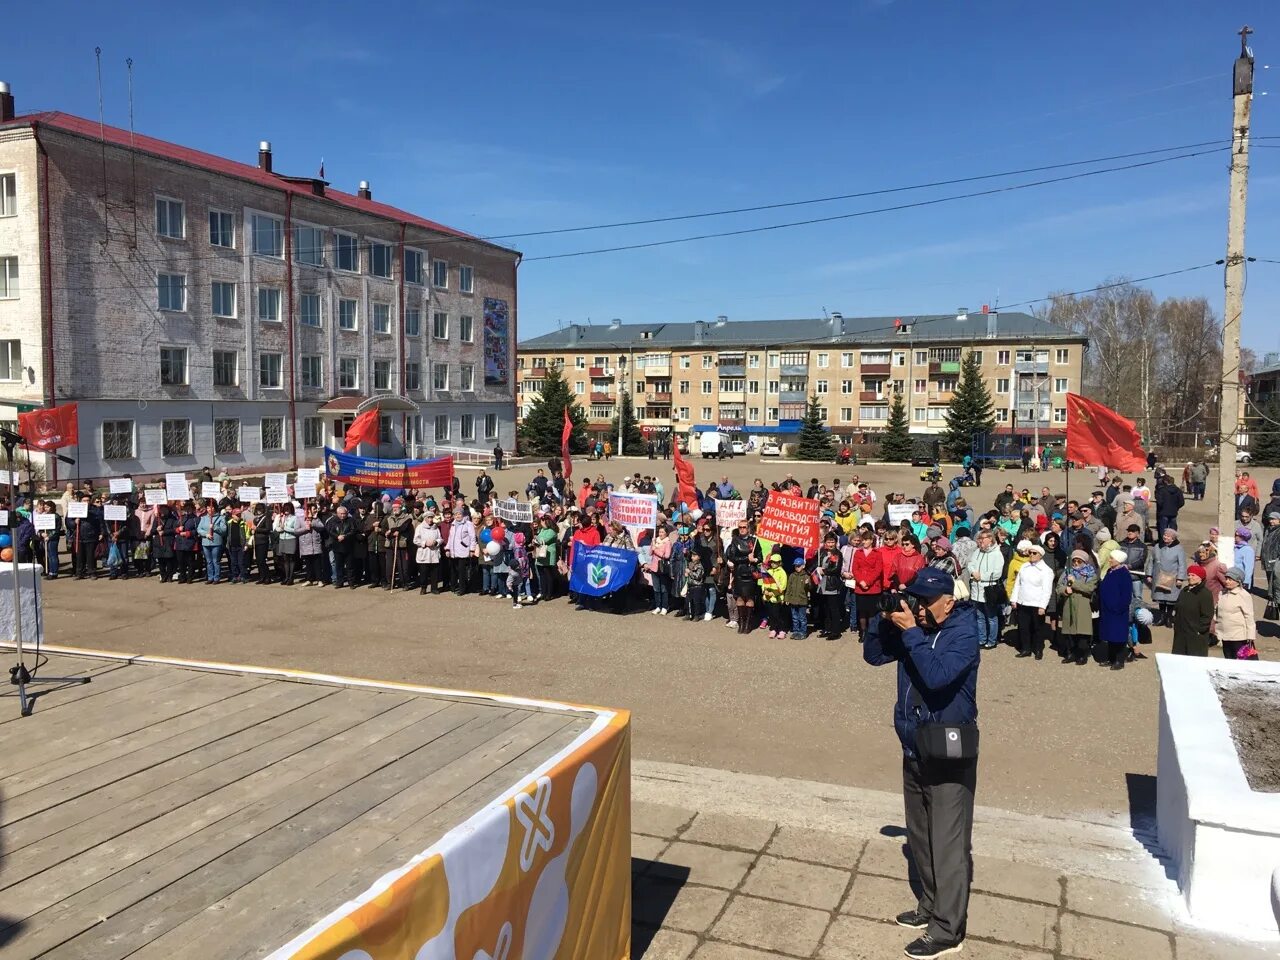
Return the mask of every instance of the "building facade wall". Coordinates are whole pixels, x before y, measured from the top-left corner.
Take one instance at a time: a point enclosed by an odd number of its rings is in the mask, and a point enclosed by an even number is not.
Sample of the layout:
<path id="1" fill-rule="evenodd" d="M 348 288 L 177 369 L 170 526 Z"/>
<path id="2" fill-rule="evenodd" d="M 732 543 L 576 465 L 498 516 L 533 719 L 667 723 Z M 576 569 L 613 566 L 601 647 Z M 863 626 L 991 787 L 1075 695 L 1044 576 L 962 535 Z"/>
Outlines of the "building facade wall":
<path id="1" fill-rule="evenodd" d="M 13 216 L 0 216 L 0 258 L 16 258 L 18 265 L 17 290 L 10 288 L 7 296 L 0 296 L 0 341 L 20 343 L 21 362 L 19 370 L 8 369 L 0 380 L 0 420 L 13 421 L 19 406 L 40 406 L 45 398 L 46 379 L 42 356 L 45 342 L 40 279 L 43 274 L 43 252 L 40 227 L 40 160 L 35 139 L 29 129 L 0 130 L 0 177 L 13 175 L 15 188 Z"/>

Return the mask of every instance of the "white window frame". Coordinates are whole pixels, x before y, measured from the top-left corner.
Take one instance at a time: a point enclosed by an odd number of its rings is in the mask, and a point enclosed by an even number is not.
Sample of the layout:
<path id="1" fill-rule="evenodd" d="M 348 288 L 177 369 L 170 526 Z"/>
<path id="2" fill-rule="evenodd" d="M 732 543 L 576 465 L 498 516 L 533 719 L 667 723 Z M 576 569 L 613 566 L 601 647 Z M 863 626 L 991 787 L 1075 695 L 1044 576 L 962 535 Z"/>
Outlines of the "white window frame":
<path id="1" fill-rule="evenodd" d="M 1053 392 L 1058 393 L 1067 393 L 1069 389 L 1068 382 L 1069 384 L 1068 378 L 1063 377 L 1061 378 L 1054 378 L 1053 385 Z"/>
<path id="2" fill-rule="evenodd" d="M 214 350 L 211 354 L 211 375 L 213 379 L 213 386 L 219 388 L 233 388 L 239 386 L 239 352 L 235 350 Z M 229 355 L 232 359 L 231 377 L 229 383 L 218 383 L 217 372 L 219 368 L 218 359 L 218 354 Z"/>
<path id="3" fill-rule="evenodd" d="M 316 329 L 323 327 L 323 295 L 316 291 L 301 291 L 299 295 L 299 324 Z M 308 313 L 305 306 L 312 297 L 315 305 L 314 322 L 308 322 Z"/>
<path id="4" fill-rule="evenodd" d="M 368 275 L 380 279 L 391 280 L 395 278 L 394 265 L 394 244 L 384 242 L 377 240 L 369 240 L 367 244 L 369 263 Z M 374 262 L 375 250 L 386 250 L 386 261 L 387 273 L 376 272 Z"/>
<path id="5" fill-rule="evenodd" d="M 405 309 L 404 320 L 404 331 L 406 336 L 417 337 L 421 337 L 421 323 L 422 309 L 410 307 Z"/>
<path id="6" fill-rule="evenodd" d="M 9 382 L 18 382 L 22 380 L 25 372 L 25 368 L 22 362 L 20 339 L 0 340 L 0 365 L 0 381 Z"/>
<path id="7" fill-rule="evenodd" d="M 160 364 L 160 382 L 162 386 L 189 386 L 189 372 L 188 352 L 187 348 L 169 345 L 159 346 Z M 175 356 L 180 362 L 180 368 L 179 378 L 166 380 L 166 359 L 172 367 Z"/>
<path id="8" fill-rule="evenodd" d="M 239 417 L 215 417 L 213 425 L 213 434 L 214 454 L 218 456 L 237 454 L 242 453 L 242 423 Z M 231 449 L 218 449 L 219 425 L 227 423 L 235 423 L 235 446 Z"/>
<path id="9" fill-rule="evenodd" d="M 256 290 L 255 304 L 256 321 L 270 323 L 283 323 L 283 292 L 281 288 L 268 285 L 259 285 Z M 275 294 L 274 300 L 275 306 L 275 317 L 263 315 L 263 294 Z"/>
<path id="10" fill-rule="evenodd" d="M 1054 407 L 1052 415 L 1052 423 L 1067 423 L 1067 412 L 1066 408 L 1060 408 Z"/>
<path id="11" fill-rule="evenodd" d="M 459 436 L 460 442 L 474 442 L 475 438 L 475 423 L 474 414 L 470 413 L 464 413 L 460 415 L 459 426 Z"/>
<path id="12" fill-rule="evenodd" d="M 402 268 L 404 272 L 405 283 L 420 286 L 425 286 L 427 254 L 420 249 L 405 247 Z M 411 271 L 409 266 L 410 258 L 417 258 L 417 271 Z"/>
<path id="13" fill-rule="evenodd" d="M 406 392 L 410 391 L 417 392 L 421 392 L 421 361 L 405 361 L 404 388 Z"/>
<path id="14" fill-rule="evenodd" d="M 172 240 L 186 240 L 186 217 L 185 202 L 179 199 L 163 195 L 155 195 L 155 227 L 157 237 Z M 172 227 L 171 221 L 175 204 L 178 211 L 178 233 L 161 231 L 161 211 L 163 207 L 165 211 L 166 228 L 171 231 Z"/>
<path id="15" fill-rule="evenodd" d="M 302 421 L 303 431 L 302 429 L 303 439 L 302 445 L 304 449 L 316 449 L 324 446 L 324 418 L 319 416 L 305 416 Z"/>
<path id="16" fill-rule="evenodd" d="M 449 388 L 449 365 L 446 363 L 432 361 L 430 365 L 431 373 L 432 391 L 447 391 Z M 443 377 L 436 376 L 438 372 L 443 372 Z"/>
<path id="17" fill-rule="evenodd" d="M 474 318 L 469 315 L 460 315 L 459 322 L 459 328 L 460 342 L 469 344 L 474 342 Z"/>
<path id="18" fill-rule="evenodd" d="M 233 212 L 212 208 L 208 211 L 209 227 L 209 239 L 210 245 L 221 249 L 236 249 L 236 235 L 235 216 Z M 222 218 L 228 218 L 228 231 L 224 234 L 222 230 Z M 228 239 L 227 243 L 218 242 L 223 238 Z M 215 217 L 218 221 L 215 231 Z"/>
<path id="19" fill-rule="evenodd" d="M 2 171 L 0 175 L 0 218 L 17 217 L 17 171 Z"/>
<path id="20" fill-rule="evenodd" d="M 1010 350 L 1004 349 L 1002 350 L 997 350 L 997 366 L 1009 366 L 1011 353 Z"/>
<path id="21" fill-rule="evenodd" d="M 459 292 L 463 294 L 474 294 L 474 268 L 469 265 L 459 265 Z"/>
<path id="22" fill-rule="evenodd" d="M 238 284 L 233 281 L 214 280 L 210 282 L 211 312 L 212 316 L 225 319 L 235 319 L 238 315 Z M 220 312 L 218 292 L 219 288 L 230 288 L 230 312 Z"/>
<path id="23" fill-rule="evenodd" d="M 815 356 L 817 357 L 816 364 L 818 369 L 827 369 L 829 366 L 829 359 L 830 361 L 829 353 L 825 352 L 820 352 Z"/>
<path id="24" fill-rule="evenodd" d="M 283 354 L 278 352 L 264 351 L 259 354 L 258 377 L 258 387 L 263 390 L 278 390 L 283 388 Z M 262 364 L 270 358 L 274 358 L 276 362 L 275 366 L 276 380 L 274 384 L 264 381 L 264 373 L 268 372 Z"/>
<path id="25" fill-rule="evenodd" d="M 434 419 L 433 427 L 435 442 L 438 443 L 447 442 L 450 438 L 450 418 L 448 414 L 437 414 Z M 443 430 L 440 429 L 443 424 Z"/>
<path id="26" fill-rule="evenodd" d="M 19 258 L 15 255 L 0 256 L 0 299 L 20 299 L 19 272 Z"/>
<path id="27" fill-rule="evenodd" d="M 700 419 L 703 421 L 710 421 L 712 417 L 712 407 L 708 406 L 701 407 L 701 414 Z"/>
<path id="28" fill-rule="evenodd" d="M 129 419 L 111 419 L 102 421 L 99 431 L 103 460 L 127 460 L 136 458 L 136 421 Z M 122 424 L 127 424 L 128 438 L 128 452 L 121 456 L 112 456 L 107 447 L 107 430 L 110 425 L 115 434 L 117 427 Z"/>
<path id="29" fill-rule="evenodd" d="M 338 390 L 356 390 L 360 389 L 359 357 L 341 356 L 338 359 Z M 347 374 L 343 367 L 347 364 L 351 364 L 350 383 L 343 383 Z"/>
<path id="30" fill-rule="evenodd" d="M 1055 348 L 1055 365 L 1065 365 L 1069 364 L 1069 348 Z"/>
<path id="31" fill-rule="evenodd" d="M 187 274 L 179 273 L 157 272 L 157 306 L 160 311 L 174 313 L 183 313 L 187 312 L 188 293 L 187 288 Z M 180 282 L 181 306 L 177 307 L 163 305 L 162 281 L 167 279 L 170 283 L 170 293 L 171 291 L 171 281 L 176 279 Z"/>
<path id="32" fill-rule="evenodd" d="M 323 356 L 319 354 L 302 354 L 299 358 L 299 386 L 308 389 L 323 389 Z"/>
<path id="33" fill-rule="evenodd" d="M 325 266 L 325 256 L 327 239 L 325 228 L 303 222 L 294 222 L 293 227 L 294 232 L 292 253 L 295 263 L 306 266 L 321 267 Z M 311 258 L 303 259 L 304 246 L 302 240 L 304 232 L 312 235 L 313 242 L 307 250 Z"/>
<path id="34" fill-rule="evenodd" d="M 359 300 L 356 298 L 339 298 L 338 303 L 338 329 L 342 331 L 353 332 L 359 330 Z M 347 326 L 344 322 L 344 305 L 351 304 L 351 324 Z"/>
<path id="35" fill-rule="evenodd" d="M 499 435 L 499 419 L 497 413 L 486 413 L 484 420 L 484 439 L 489 440 L 496 440 Z"/>
<path id="36" fill-rule="evenodd" d="M 191 422 L 190 418 L 163 418 L 160 423 L 161 453 L 161 458 L 192 456 Z M 164 448 L 167 424 L 178 424 L 185 423 L 185 449 L 177 452 L 167 452 Z"/>
<path id="37" fill-rule="evenodd" d="M 475 369 L 473 364 L 464 363 L 459 365 L 459 389 L 464 392 L 474 392 L 475 386 L 475 379 L 474 375 Z"/>
<path id="38" fill-rule="evenodd" d="M 287 436 L 285 428 L 285 417 L 265 416 L 260 418 L 259 429 L 259 442 L 260 452 L 278 452 L 287 450 Z M 266 428 L 268 423 L 275 423 L 279 425 L 279 433 L 280 441 L 279 446 L 267 447 Z"/>
<path id="39" fill-rule="evenodd" d="M 449 316 L 447 311 L 432 311 L 432 330 L 431 339 L 435 340 L 446 341 L 449 339 Z M 438 332 L 437 324 L 438 318 L 443 318 L 443 333 Z"/>
<path id="40" fill-rule="evenodd" d="M 392 331 L 392 317 L 391 306 L 390 302 L 374 301 L 370 305 L 370 320 L 371 332 L 378 335 L 391 335 Z M 379 326 L 379 308 L 385 309 L 385 325 Z"/>
<path id="41" fill-rule="evenodd" d="M 393 365 L 391 360 L 387 358 L 374 358 L 371 362 L 371 389 L 377 391 L 391 391 Z M 380 384 L 379 370 L 385 371 L 385 382 Z"/>
<path id="42" fill-rule="evenodd" d="M 431 264 L 431 284 L 435 289 L 448 290 L 448 284 L 449 262 L 445 260 L 432 259 Z"/>
<path id="43" fill-rule="evenodd" d="M 254 212 L 250 215 L 248 225 L 250 236 L 250 250 L 253 255 L 279 260 L 284 260 L 284 224 L 282 219 L 270 214 Z M 258 247 L 260 221 L 264 228 L 270 226 L 270 238 L 279 241 L 272 248 L 271 252 L 262 252 Z"/>
<path id="44" fill-rule="evenodd" d="M 343 232 L 334 232 L 334 266 L 337 271 L 356 275 L 360 274 L 360 245 L 359 238 L 355 235 Z M 346 267 L 341 265 L 343 258 L 342 245 L 349 240 L 352 266 Z"/>
<path id="45" fill-rule="evenodd" d="M 995 392 L 998 394 L 1008 394 L 1010 391 L 1010 387 L 1011 383 L 1010 378 L 996 378 L 996 388 Z"/>

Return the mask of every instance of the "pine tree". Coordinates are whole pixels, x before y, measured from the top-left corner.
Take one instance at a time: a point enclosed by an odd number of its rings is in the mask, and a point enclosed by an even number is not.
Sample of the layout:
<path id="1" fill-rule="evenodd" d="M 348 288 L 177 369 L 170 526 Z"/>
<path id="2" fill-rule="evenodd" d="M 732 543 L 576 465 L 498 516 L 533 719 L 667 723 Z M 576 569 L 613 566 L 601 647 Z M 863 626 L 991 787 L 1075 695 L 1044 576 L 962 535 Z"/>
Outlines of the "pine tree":
<path id="1" fill-rule="evenodd" d="M 1251 466 L 1280 467 L 1280 399 L 1273 399 L 1265 408 L 1257 409 L 1258 417 L 1249 430 L 1250 438 L 1249 449 Z M 1231 465 L 1220 465 L 1220 469 L 1231 469 Z"/>
<path id="2" fill-rule="evenodd" d="M 588 450 L 587 419 L 582 407 L 575 403 L 568 384 L 558 366 L 550 366 L 547 371 L 539 398 L 533 401 L 528 414 L 521 422 L 519 432 L 521 453 L 544 456 L 560 456 L 564 411 L 568 408 L 572 426 L 570 441 L 570 453 L 584 453 Z"/>
<path id="3" fill-rule="evenodd" d="M 885 434 L 881 439 L 881 459 L 889 462 L 906 463 L 911 461 L 914 448 L 914 442 L 911 437 L 908 416 L 904 396 L 900 393 L 895 393 L 891 403 Z"/>
<path id="4" fill-rule="evenodd" d="M 640 425 L 636 420 L 636 407 L 631 403 L 631 393 L 622 393 L 622 406 L 618 414 L 622 417 L 622 449 L 612 451 L 616 453 L 625 453 L 628 457 L 633 457 L 644 452 L 645 446 L 644 434 L 640 432 Z M 618 443 L 618 418 L 614 417 L 609 423 L 609 436 L 613 438 L 614 445 Z"/>
<path id="5" fill-rule="evenodd" d="M 812 394 L 809 399 L 798 437 L 798 446 L 795 455 L 797 459 L 811 461 L 831 461 L 835 458 L 831 435 L 824 424 L 821 416 L 817 394 Z"/>
<path id="6" fill-rule="evenodd" d="M 971 452 L 974 435 L 993 432 L 996 426 L 994 405 L 990 392 L 981 372 L 976 352 L 970 351 L 962 362 L 959 380 L 945 421 L 946 427 L 941 439 L 943 447 L 957 460 Z"/>

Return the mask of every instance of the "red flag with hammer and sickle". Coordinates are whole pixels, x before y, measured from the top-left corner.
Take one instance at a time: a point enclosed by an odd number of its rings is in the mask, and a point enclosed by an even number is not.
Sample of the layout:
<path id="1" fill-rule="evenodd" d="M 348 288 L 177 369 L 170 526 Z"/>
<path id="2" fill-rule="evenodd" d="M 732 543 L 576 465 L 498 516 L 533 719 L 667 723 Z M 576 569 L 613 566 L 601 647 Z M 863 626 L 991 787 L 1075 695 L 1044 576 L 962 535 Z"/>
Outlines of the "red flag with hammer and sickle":
<path id="1" fill-rule="evenodd" d="M 76 402 L 45 409 L 40 409 L 18 414 L 19 430 L 29 448 L 47 451 L 78 444 L 78 407 Z"/>

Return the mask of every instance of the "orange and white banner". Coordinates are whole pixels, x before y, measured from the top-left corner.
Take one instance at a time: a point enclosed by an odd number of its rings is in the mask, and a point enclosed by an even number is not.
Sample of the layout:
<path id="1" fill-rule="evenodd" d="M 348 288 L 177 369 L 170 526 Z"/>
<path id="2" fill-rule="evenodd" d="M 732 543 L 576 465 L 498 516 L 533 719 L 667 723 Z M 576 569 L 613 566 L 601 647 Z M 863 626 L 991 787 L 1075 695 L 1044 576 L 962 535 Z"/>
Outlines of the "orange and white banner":
<path id="1" fill-rule="evenodd" d="M 379 879 L 370 889 L 270 955 L 267 960 L 626 960 L 630 951 L 630 734 L 629 713 L 601 711 L 590 727 L 567 748 L 526 779 L 401 868 Z"/>

